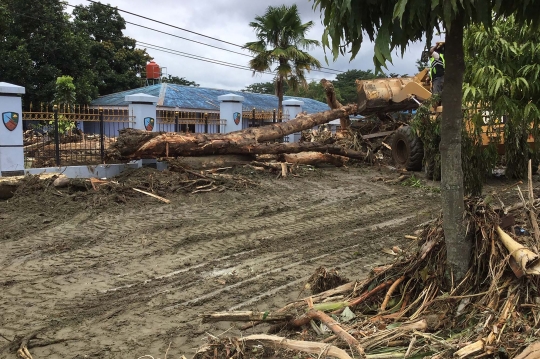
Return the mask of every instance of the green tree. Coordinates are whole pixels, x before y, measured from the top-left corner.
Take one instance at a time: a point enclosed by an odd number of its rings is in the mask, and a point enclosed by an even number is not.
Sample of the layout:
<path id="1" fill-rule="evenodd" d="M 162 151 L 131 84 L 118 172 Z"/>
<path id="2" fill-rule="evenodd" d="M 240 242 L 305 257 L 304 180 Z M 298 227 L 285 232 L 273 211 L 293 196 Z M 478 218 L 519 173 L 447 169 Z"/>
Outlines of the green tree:
<path id="1" fill-rule="evenodd" d="M 286 95 L 313 99 L 321 102 L 326 103 L 326 97 L 324 89 L 321 83 L 313 80 L 314 81 L 309 82 L 306 87 L 300 87 L 295 90 L 289 88 L 285 93 Z M 340 89 L 335 89 L 336 97 L 340 103 L 343 99 L 339 90 Z"/>
<path id="2" fill-rule="evenodd" d="M 305 37 L 307 33 L 313 25 L 312 20 L 302 24 L 296 4 L 289 7 L 284 5 L 277 7 L 269 6 L 263 16 L 256 16 L 255 21 L 248 24 L 255 30 L 258 41 L 245 43 L 245 48 L 251 51 L 255 57 L 248 63 L 254 72 L 276 71 L 276 94 L 278 98 L 278 108 L 282 109 L 284 90 L 284 81 L 288 84 L 290 88 L 295 89 L 299 86 L 306 86 L 307 82 L 304 75 L 305 71 L 309 71 L 313 68 L 320 68 L 320 62 L 305 51 L 315 46 L 319 46 L 319 42 Z"/>
<path id="3" fill-rule="evenodd" d="M 246 86 L 246 88 L 241 90 L 243 92 L 248 92 L 264 94 L 275 94 L 275 83 L 273 82 L 263 82 L 261 83 L 256 83 Z"/>
<path id="4" fill-rule="evenodd" d="M 76 99 L 76 87 L 73 83 L 73 78 L 70 76 L 62 76 L 57 78 L 56 87 L 54 101 L 57 106 L 58 104 L 62 112 L 69 112 L 72 108 L 75 103 Z M 67 120 L 64 119 L 63 115 L 59 115 L 58 122 L 58 129 L 60 134 L 64 134 L 69 131 L 74 129 L 76 125 L 75 121 Z M 48 122 L 52 127 L 54 124 L 54 119 Z"/>
<path id="5" fill-rule="evenodd" d="M 146 64 L 151 58 L 145 50 L 137 49 L 135 40 L 123 35 L 126 22 L 116 9 L 107 5 L 93 3 L 85 7 L 80 5 L 73 10 L 75 33 L 79 36 L 88 38 L 88 53 L 89 67 L 94 75 L 93 81 L 96 85 L 100 96 L 139 87 L 140 83 L 141 72 L 145 69 Z"/>
<path id="6" fill-rule="evenodd" d="M 373 79 L 377 77 L 372 70 L 362 70 L 354 69 L 338 74 L 333 82 L 335 89 L 340 92 L 343 101 L 339 101 L 346 104 L 351 103 L 357 103 L 357 97 L 356 80 L 366 80 Z M 326 103 L 326 100 L 322 101 Z"/>
<path id="7" fill-rule="evenodd" d="M 494 18 L 503 18 L 514 14 L 517 24 L 523 24 L 532 21 L 536 25 L 540 17 L 540 2 L 534 1 L 523 2 L 492 0 L 433 0 L 429 1 L 417 0 L 382 0 L 378 1 L 366 0 L 314 0 L 314 7 L 321 9 L 325 31 L 322 40 L 324 46 L 330 48 L 335 58 L 350 48 L 352 58 L 357 54 L 366 35 L 374 44 L 374 60 L 376 71 L 380 71 L 387 61 L 391 61 L 391 51 L 400 48 L 402 55 L 410 41 L 421 41 L 426 35 L 428 44 L 432 40 L 434 32 L 444 28 L 446 32 L 446 65 L 445 88 L 442 96 L 443 116 L 441 123 L 441 150 L 443 227 L 447 246 L 447 262 L 451 271 L 458 280 L 464 277 L 468 268 L 470 248 L 471 244 L 466 239 L 466 227 L 464 205 L 464 192 L 461 153 L 463 79 L 465 68 L 463 43 L 464 27 L 474 24 L 482 24 L 490 29 Z"/>
<path id="8" fill-rule="evenodd" d="M 540 111 L 537 104 L 540 100 L 540 85 L 537 80 L 540 73 L 540 43 L 537 38 L 537 29 L 530 25 L 517 23 L 514 15 L 501 19 L 495 20 L 489 29 L 481 23 L 470 26 L 465 32 L 464 44 L 466 69 L 465 73 L 464 94 L 465 102 L 482 107 L 486 113 L 490 113 L 489 120 L 506 119 L 504 138 L 505 142 L 505 155 L 507 163 L 507 175 L 513 177 L 526 177 L 528 159 L 534 156 L 527 144 L 528 136 L 532 135 L 535 139 L 539 138 Z"/>
<path id="9" fill-rule="evenodd" d="M 25 0 L 1 0 L 0 5 L 0 34 L 0 49 L 3 59 L 0 63 L 0 78 L 4 81 L 26 87 L 24 101 L 26 106 L 31 102 L 51 102 L 54 98 L 56 78 L 62 74 L 70 74 L 73 68 L 78 66 L 73 59 L 78 57 L 75 44 L 72 37 L 71 25 L 64 11 L 65 5 L 58 0 L 45 0 L 41 1 Z"/>
<path id="10" fill-rule="evenodd" d="M 76 99 L 76 87 L 73 83 L 73 78 L 70 76 L 62 76 L 57 78 L 56 84 L 56 88 L 54 100 L 55 104 L 63 104 L 71 106 L 75 103 Z"/>
<path id="11" fill-rule="evenodd" d="M 170 75 L 167 76 L 169 77 L 164 77 L 162 78 L 162 82 L 167 83 L 189 86 L 199 87 L 200 85 L 193 81 L 188 80 L 183 77 L 179 77 Z"/>

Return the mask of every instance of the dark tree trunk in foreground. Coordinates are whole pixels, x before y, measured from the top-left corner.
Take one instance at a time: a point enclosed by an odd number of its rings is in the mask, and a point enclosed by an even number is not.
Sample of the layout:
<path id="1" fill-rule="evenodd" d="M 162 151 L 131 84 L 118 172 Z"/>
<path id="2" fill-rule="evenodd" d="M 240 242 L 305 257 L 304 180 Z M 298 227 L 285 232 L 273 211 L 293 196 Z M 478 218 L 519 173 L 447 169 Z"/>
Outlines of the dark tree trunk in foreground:
<path id="1" fill-rule="evenodd" d="M 167 157 L 213 155 L 220 154 L 270 154 L 293 153 L 308 151 L 326 151 L 330 153 L 356 158 L 365 157 L 364 153 L 347 150 L 339 146 L 323 145 L 316 143 L 293 143 L 289 144 L 265 143 L 293 133 L 299 132 L 344 116 L 357 112 L 359 108 L 355 105 L 348 105 L 338 109 L 310 115 L 299 115 L 293 120 L 261 127 L 250 128 L 226 134 L 209 134 L 195 133 L 189 134 L 149 132 L 130 129 L 122 130 L 117 141 L 108 152 L 108 158 L 131 159 Z"/>
<path id="2" fill-rule="evenodd" d="M 463 18 L 458 16 L 453 21 L 446 37 L 446 66 L 444 88 L 442 97 L 443 111 L 443 118 L 441 122 L 441 140 L 440 145 L 442 174 L 441 187 L 443 218 L 443 227 L 447 250 L 448 269 L 453 270 L 454 282 L 463 278 L 468 269 L 470 255 L 471 243 L 466 238 L 466 229 L 464 203 L 464 193 L 461 148 L 462 124 L 462 86 L 465 67 L 463 49 Z"/>

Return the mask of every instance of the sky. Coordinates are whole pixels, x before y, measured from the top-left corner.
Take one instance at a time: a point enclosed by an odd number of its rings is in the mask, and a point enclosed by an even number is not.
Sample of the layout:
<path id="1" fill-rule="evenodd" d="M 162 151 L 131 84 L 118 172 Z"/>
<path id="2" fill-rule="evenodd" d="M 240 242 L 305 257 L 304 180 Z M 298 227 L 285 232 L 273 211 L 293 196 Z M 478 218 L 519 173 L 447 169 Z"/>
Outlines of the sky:
<path id="1" fill-rule="evenodd" d="M 302 22 L 313 21 L 314 26 L 305 37 L 321 41 L 324 29 L 320 16 L 320 10 L 313 10 L 313 1 L 305 0 L 297 1 L 287 0 L 161 0 L 156 2 L 148 0 L 110 0 L 103 2 L 127 11 L 224 41 L 240 45 L 256 40 L 255 33 L 249 24 L 255 17 L 264 15 L 267 6 L 297 5 Z M 204 87 L 239 91 L 252 83 L 273 81 L 272 74 L 254 74 L 249 70 L 237 69 L 188 58 L 149 48 L 150 44 L 186 53 L 240 65 L 247 66 L 250 57 L 206 46 L 132 25 L 127 24 L 123 34 L 138 41 L 138 46 L 145 49 L 163 69 L 164 73 L 194 81 Z M 319 60 L 323 67 L 341 71 L 346 71 L 352 69 L 373 70 L 373 44 L 365 40 L 355 59 L 351 61 L 350 54 L 340 57 L 334 62 L 330 53 L 326 64 L 325 53 L 322 47 L 311 49 L 310 54 Z M 121 11 L 120 13 L 126 21 L 172 34 L 178 36 L 249 55 L 249 53 L 241 48 L 138 17 Z M 412 43 L 402 58 L 399 52 L 392 53 L 393 64 L 388 64 L 387 73 L 414 75 L 417 71 L 415 63 L 420 56 L 426 43 Z M 320 69 L 326 73 L 315 71 L 306 74 L 307 79 L 318 81 L 323 78 L 330 80 L 335 79 L 335 71 Z M 67 0 L 69 5 L 90 5 L 87 0 Z M 72 8 L 68 6 L 67 11 L 71 12 Z M 440 41 L 437 37 L 432 41 Z"/>

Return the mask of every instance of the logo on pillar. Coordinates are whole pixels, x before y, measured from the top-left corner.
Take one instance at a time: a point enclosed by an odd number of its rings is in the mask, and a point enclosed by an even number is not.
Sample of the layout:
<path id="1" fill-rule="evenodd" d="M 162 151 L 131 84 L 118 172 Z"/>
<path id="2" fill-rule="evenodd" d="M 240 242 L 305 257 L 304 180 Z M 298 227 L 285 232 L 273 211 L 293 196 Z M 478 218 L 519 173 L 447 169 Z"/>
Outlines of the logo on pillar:
<path id="1" fill-rule="evenodd" d="M 155 119 L 150 117 L 146 117 L 145 119 L 144 117 L 144 125 L 146 130 L 149 131 L 153 131 L 153 130 L 155 123 Z"/>
<path id="2" fill-rule="evenodd" d="M 17 126 L 19 122 L 19 114 L 14 112 L 4 112 L 2 115 L 3 122 L 5 126 L 9 131 L 14 131 Z"/>
<path id="3" fill-rule="evenodd" d="M 235 124 L 238 125 L 240 123 L 241 119 L 241 113 L 237 112 L 236 111 L 233 115 L 233 119 Z"/>

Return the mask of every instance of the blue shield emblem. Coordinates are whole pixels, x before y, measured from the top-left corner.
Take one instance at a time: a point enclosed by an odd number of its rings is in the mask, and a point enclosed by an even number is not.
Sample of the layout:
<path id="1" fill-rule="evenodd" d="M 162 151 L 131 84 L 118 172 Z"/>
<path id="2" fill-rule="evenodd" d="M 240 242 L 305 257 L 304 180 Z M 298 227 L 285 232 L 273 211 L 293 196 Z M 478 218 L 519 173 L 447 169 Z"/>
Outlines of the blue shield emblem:
<path id="1" fill-rule="evenodd" d="M 2 115 L 3 122 L 5 126 L 9 131 L 14 131 L 17 126 L 19 122 L 19 114 L 14 112 L 4 112 Z"/>
<path id="2" fill-rule="evenodd" d="M 236 111 L 233 115 L 233 119 L 235 124 L 238 125 L 240 123 L 241 117 L 241 113 L 237 112 Z"/>
<path id="3" fill-rule="evenodd" d="M 153 130 L 155 123 L 155 119 L 150 117 L 146 117 L 145 119 L 144 117 L 144 125 L 146 130 L 149 131 L 153 131 Z"/>

